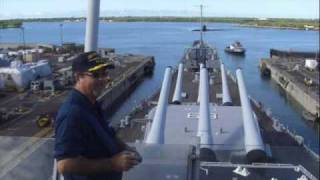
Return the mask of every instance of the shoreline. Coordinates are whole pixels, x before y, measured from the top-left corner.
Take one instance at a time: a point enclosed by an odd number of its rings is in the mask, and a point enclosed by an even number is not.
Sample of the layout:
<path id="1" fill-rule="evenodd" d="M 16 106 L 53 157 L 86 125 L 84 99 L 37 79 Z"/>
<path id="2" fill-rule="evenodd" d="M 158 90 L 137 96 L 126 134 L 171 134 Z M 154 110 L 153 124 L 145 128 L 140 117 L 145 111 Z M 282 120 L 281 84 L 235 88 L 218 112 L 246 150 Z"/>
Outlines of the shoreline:
<path id="1" fill-rule="evenodd" d="M 314 28 L 306 29 L 308 28 L 302 28 L 292 27 L 288 27 L 272 26 L 267 26 L 255 25 L 243 24 L 239 24 L 240 27 L 256 28 L 263 29 L 272 29 L 287 30 L 293 30 L 308 31 L 319 31 L 320 29 Z"/>
<path id="2" fill-rule="evenodd" d="M 257 18 L 237 17 L 204 17 L 202 22 L 209 23 L 231 23 L 238 24 L 242 27 L 267 28 L 280 29 L 305 30 L 319 31 L 319 19 L 301 19 L 279 18 L 273 18 L 261 19 Z M 156 16 L 127 16 L 119 17 L 112 16 L 108 17 L 101 17 L 100 21 L 109 23 L 116 22 L 198 22 L 200 17 L 194 17 Z M 59 17 L 57 18 L 40 18 L 20 19 L 4 20 L 0 20 L 0 29 L 13 28 L 21 28 L 25 22 L 58 22 L 62 23 L 73 22 L 85 22 L 87 18 L 83 17 Z M 16 25 L 10 27 L 7 25 Z"/>

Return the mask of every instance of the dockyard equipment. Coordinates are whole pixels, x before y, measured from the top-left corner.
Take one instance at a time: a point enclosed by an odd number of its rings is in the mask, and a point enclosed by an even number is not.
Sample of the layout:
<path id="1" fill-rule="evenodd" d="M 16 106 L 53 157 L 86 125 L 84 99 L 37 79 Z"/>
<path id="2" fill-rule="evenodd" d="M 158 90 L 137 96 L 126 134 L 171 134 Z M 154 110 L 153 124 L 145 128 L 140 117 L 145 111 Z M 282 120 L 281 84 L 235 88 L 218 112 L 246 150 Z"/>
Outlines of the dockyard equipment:
<path id="1" fill-rule="evenodd" d="M 39 115 L 36 122 L 37 122 L 38 127 L 42 128 L 45 127 L 49 126 L 52 122 L 52 117 L 48 114 L 42 114 L 40 115 Z"/>
<path id="2" fill-rule="evenodd" d="M 313 85 L 313 83 L 312 79 L 305 77 L 304 80 L 304 84 L 309 87 Z"/>

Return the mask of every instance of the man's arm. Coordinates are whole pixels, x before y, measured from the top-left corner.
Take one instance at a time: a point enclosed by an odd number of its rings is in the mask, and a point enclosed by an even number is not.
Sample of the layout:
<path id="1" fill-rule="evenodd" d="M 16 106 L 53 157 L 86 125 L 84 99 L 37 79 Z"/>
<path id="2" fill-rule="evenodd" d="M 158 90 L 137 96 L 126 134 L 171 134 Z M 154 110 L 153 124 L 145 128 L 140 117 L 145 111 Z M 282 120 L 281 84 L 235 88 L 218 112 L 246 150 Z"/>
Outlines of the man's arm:
<path id="1" fill-rule="evenodd" d="M 64 174 L 90 175 L 101 173 L 105 173 L 114 171 L 119 172 L 126 171 L 138 164 L 138 162 L 132 154 L 124 152 L 122 152 L 118 154 L 109 159 L 106 158 L 102 159 L 89 159 L 82 157 L 73 158 L 69 158 L 63 159 L 58 161 L 58 169 L 59 173 Z"/>

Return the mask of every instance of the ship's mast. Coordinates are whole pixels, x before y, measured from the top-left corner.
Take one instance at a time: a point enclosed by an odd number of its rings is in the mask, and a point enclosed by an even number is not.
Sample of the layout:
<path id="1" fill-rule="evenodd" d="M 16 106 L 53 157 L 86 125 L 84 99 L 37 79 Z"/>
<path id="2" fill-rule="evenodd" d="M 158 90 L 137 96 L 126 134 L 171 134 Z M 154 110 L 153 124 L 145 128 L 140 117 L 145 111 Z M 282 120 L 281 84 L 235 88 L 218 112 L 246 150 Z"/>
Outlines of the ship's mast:
<path id="1" fill-rule="evenodd" d="M 200 35 L 201 45 L 203 41 L 203 25 L 202 21 L 203 15 L 203 5 L 200 5 Z"/>
<path id="2" fill-rule="evenodd" d="M 98 38 L 99 20 L 100 2 L 100 0 L 88 0 L 88 10 L 86 22 L 86 26 L 85 43 L 85 52 L 93 51 L 97 51 L 98 45 Z"/>

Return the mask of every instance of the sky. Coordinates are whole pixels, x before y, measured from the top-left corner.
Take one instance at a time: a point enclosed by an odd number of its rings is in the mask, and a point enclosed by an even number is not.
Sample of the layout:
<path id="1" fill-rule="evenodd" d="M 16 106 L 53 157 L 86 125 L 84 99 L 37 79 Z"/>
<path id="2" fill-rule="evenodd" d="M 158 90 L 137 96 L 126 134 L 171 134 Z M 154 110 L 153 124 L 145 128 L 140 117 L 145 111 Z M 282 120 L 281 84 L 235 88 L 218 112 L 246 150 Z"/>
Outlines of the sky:
<path id="1" fill-rule="evenodd" d="M 204 16 L 211 17 L 245 17 L 268 18 L 294 18 L 317 19 L 319 18 L 319 0 L 101 0 L 100 12 L 100 16 L 199 16 L 199 10 L 198 5 L 203 4 L 204 6 Z M 86 15 L 87 3 L 88 0 L 0 0 L 0 19 L 29 18 L 40 18 L 63 17 L 82 17 Z"/>

